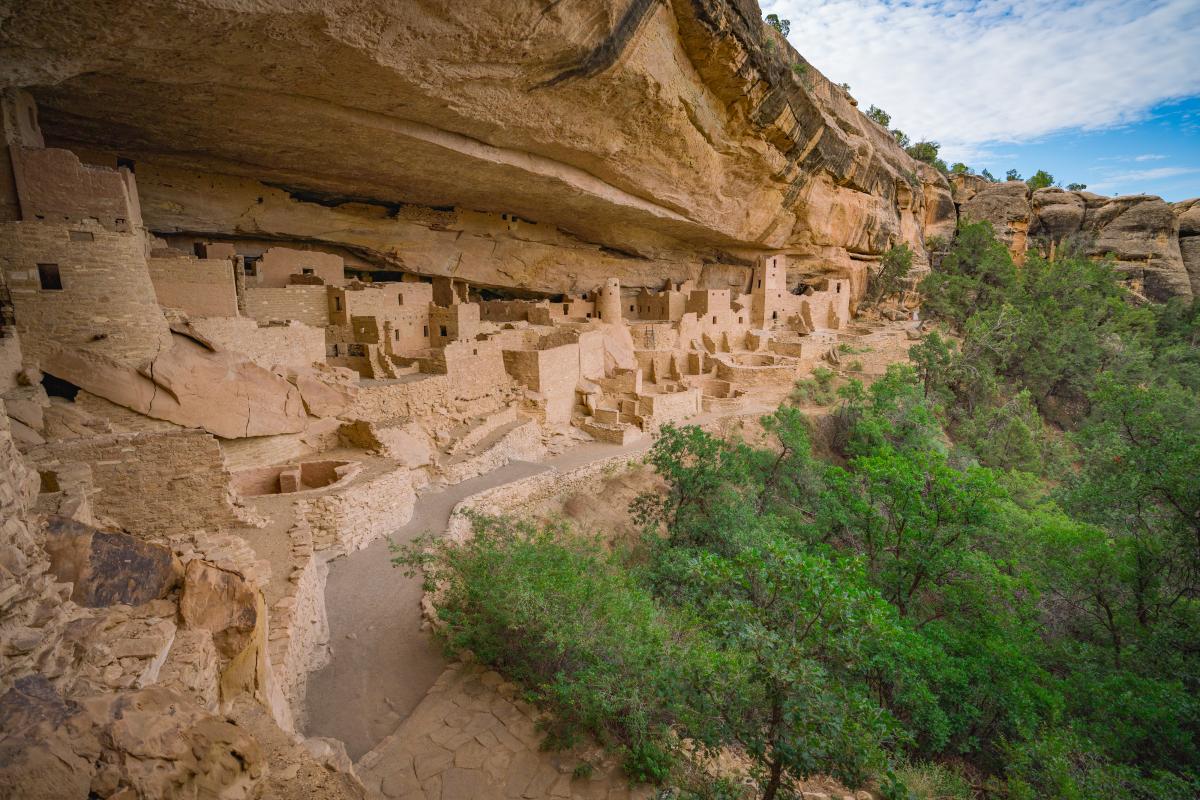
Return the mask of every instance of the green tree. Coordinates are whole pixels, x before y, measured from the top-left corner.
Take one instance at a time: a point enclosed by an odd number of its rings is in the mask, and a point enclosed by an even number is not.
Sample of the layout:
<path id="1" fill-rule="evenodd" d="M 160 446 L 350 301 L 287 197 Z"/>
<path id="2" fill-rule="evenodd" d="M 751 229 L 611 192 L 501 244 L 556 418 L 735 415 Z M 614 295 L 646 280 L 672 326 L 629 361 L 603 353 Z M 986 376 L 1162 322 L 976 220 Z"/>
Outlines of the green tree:
<path id="1" fill-rule="evenodd" d="M 790 32 L 790 20 L 782 19 L 776 14 L 768 14 L 765 18 L 766 23 L 786 38 Z"/>
<path id="2" fill-rule="evenodd" d="M 1054 179 L 1052 175 L 1043 170 L 1038 170 L 1034 175 L 1029 178 L 1026 182 L 1030 189 L 1035 190 L 1049 187 L 1054 184 Z"/>
<path id="3" fill-rule="evenodd" d="M 980 176 L 993 183 L 997 182 L 997 180 L 989 170 L 985 169 L 981 171 Z"/>
<path id="4" fill-rule="evenodd" d="M 1066 190 L 1074 192 L 1086 190 L 1087 185 L 1082 183 L 1069 183 Z"/>
<path id="5" fill-rule="evenodd" d="M 927 140 L 921 140 L 910 146 L 906 147 L 906 152 L 915 159 L 931 165 L 945 173 L 948 169 L 944 161 L 938 157 L 940 146 L 938 142 Z"/>
<path id="6" fill-rule="evenodd" d="M 1006 173 L 1006 181 L 1017 181 L 1024 180 L 1020 174 L 1017 169 L 1009 169 Z"/>
<path id="7" fill-rule="evenodd" d="M 897 143 L 902 148 L 907 149 L 910 145 L 910 139 L 904 132 L 898 129 L 893 129 L 890 131 Z"/>
<path id="8" fill-rule="evenodd" d="M 871 273 L 868 283 L 867 300 L 868 304 L 877 304 L 884 299 L 899 294 L 906 287 L 913 260 L 913 252 L 907 244 L 902 243 L 891 247 L 882 255 L 878 269 Z"/>
<path id="9" fill-rule="evenodd" d="M 973 170 L 964 163 L 962 162 L 956 162 L 950 166 L 950 173 L 955 174 L 973 174 Z"/>
<path id="10" fill-rule="evenodd" d="M 891 118 L 889 114 L 882 109 L 872 104 L 866 112 L 866 116 L 873 121 L 885 128 L 889 127 L 891 122 Z"/>

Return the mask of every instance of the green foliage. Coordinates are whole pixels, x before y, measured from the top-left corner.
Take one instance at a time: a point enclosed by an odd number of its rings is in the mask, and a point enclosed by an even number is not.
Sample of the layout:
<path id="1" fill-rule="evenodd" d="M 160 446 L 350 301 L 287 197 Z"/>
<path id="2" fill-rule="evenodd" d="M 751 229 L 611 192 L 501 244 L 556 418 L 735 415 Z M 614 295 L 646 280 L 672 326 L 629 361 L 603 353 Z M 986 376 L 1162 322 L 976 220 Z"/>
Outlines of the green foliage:
<path id="1" fill-rule="evenodd" d="M 664 665 L 675 646 L 669 622 L 642 588 L 596 543 L 557 526 L 538 527 L 513 520 L 480 516 L 473 519 L 475 535 L 463 545 L 423 540 L 403 551 L 396 561 L 412 569 L 423 568 L 427 590 L 440 589 L 437 612 L 444 625 L 438 632 L 450 652 L 472 651 L 480 662 L 495 665 L 530 691 L 537 702 L 551 711 L 550 740 L 567 746 L 587 732 L 625 753 L 627 770 L 641 779 L 662 780 L 672 759 L 668 726 L 672 719 L 672 674 Z"/>
<path id="2" fill-rule="evenodd" d="M 885 298 L 898 294 L 905 288 L 913 260 L 913 253 L 907 244 L 893 245 L 881 257 L 879 268 L 870 275 L 866 300 L 870 304 L 876 304 Z"/>
<path id="3" fill-rule="evenodd" d="M 933 166 L 943 173 L 948 172 L 948 168 L 944 160 L 937 157 L 941 146 L 938 142 L 927 140 L 922 140 L 905 147 L 907 153 L 913 158 Z"/>
<path id="4" fill-rule="evenodd" d="M 989 170 L 985 169 L 981 171 L 980 175 L 987 180 L 994 183 L 998 181 Z"/>
<path id="5" fill-rule="evenodd" d="M 939 271 L 929 273 L 919 287 L 924 299 L 924 311 L 933 317 L 947 320 L 955 328 L 961 330 L 976 307 L 998 304 L 1012 291 L 1016 281 L 1016 270 L 1007 248 L 995 238 L 991 225 L 987 222 L 973 223 L 965 221 L 959 223 L 952 249 L 942 260 Z"/>
<path id="6" fill-rule="evenodd" d="M 851 91 L 851 87 L 847 82 L 843 82 L 837 85 L 845 92 L 848 93 Z"/>
<path id="7" fill-rule="evenodd" d="M 797 381 L 790 396 L 790 401 L 797 405 L 810 405 L 826 406 L 832 404 L 836 397 L 833 385 L 834 375 L 833 371 L 823 367 L 815 367 L 810 378 Z"/>
<path id="8" fill-rule="evenodd" d="M 950 166 L 950 174 L 974 174 L 974 171 L 963 162 L 956 162 Z"/>
<path id="9" fill-rule="evenodd" d="M 1038 170 L 1034 175 L 1029 178 L 1026 182 L 1030 189 L 1035 190 L 1049 187 L 1054 184 L 1054 179 L 1052 175 L 1043 170 Z"/>
<path id="10" fill-rule="evenodd" d="M 873 121 L 885 128 L 889 127 L 891 122 L 891 118 L 889 114 L 882 109 L 872 104 L 866 111 L 866 116 Z"/>
<path id="11" fill-rule="evenodd" d="M 1009 169 L 1006 173 L 1006 181 L 1017 181 L 1024 180 L 1020 173 L 1015 169 Z"/>
<path id="12" fill-rule="evenodd" d="M 790 32 L 790 20 L 782 19 L 776 14 L 768 14 L 765 18 L 766 23 L 777 31 L 781 35 L 786 38 Z"/>
<path id="13" fill-rule="evenodd" d="M 1086 190 L 1087 185 L 1082 183 L 1069 183 L 1067 186 L 1067 190 L 1073 192 Z"/>
<path id="14" fill-rule="evenodd" d="M 892 129 L 890 132 L 893 136 L 900 147 L 907 150 L 911 143 L 909 137 L 902 131 L 898 129 Z"/>

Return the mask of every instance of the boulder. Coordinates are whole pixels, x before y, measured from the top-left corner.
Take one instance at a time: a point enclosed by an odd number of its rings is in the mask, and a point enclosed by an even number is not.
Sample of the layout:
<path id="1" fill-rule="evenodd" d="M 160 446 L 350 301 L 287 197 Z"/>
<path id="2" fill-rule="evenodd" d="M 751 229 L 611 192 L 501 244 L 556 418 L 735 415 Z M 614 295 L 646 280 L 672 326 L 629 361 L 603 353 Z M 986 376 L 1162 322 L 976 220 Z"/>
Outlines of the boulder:
<path id="1" fill-rule="evenodd" d="M 1083 224 L 1084 231 L 1095 237 L 1087 249 L 1088 254 L 1097 256 L 1114 255 L 1119 267 L 1129 278 L 1142 283 L 1146 297 L 1163 302 L 1173 296 L 1191 296 L 1192 291 L 1179 246 L 1179 222 L 1172 207 L 1160 198 L 1147 195 L 1135 195 L 1106 199 L 1086 194 L 1087 203 Z"/>
<path id="2" fill-rule="evenodd" d="M 259 592 L 238 573 L 198 559 L 187 562 L 184 574 L 184 587 L 180 602 L 180 612 L 185 628 L 209 630 L 219 652 L 229 658 L 237 656 L 250 644 L 259 621 Z"/>
<path id="3" fill-rule="evenodd" d="M 1037 190 L 1033 194 L 1031 200 L 1033 223 L 1031 234 L 1035 236 L 1042 236 L 1058 241 L 1078 233 L 1082 226 L 1085 210 L 1085 200 L 1079 193 L 1069 192 L 1056 187 Z"/>
<path id="4" fill-rule="evenodd" d="M 1006 244 L 1017 259 L 1022 261 L 1025 252 L 1030 221 L 1029 190 L 1023 181 L 1010 181 L 1003 183 L 990 183 L 979 188 L 971 198 L 960 205 L 960 216 L 972 221 L 986 221 L 991 223 L 998 238 Z"/>
<path id="5" fill-rule="evenodd" d="M 50 558 L 50 570 L 58 581 L 73 583 L 71 600 L 85 607 L 102 607 L 117 604 L 140 605 L 165 596 L 178 584 L 181 571 L 177 560 L 169 548 L 126 534 L 103 531 L 70 519 L 55 516 L 48 520 L 44 546 Z"/>
<path id="6" fill-rule="evenodd" d="M 227 352 L 215 354 L 180 336 L 174 336 L 175 346 L 157 356 L 140 371 L 95 353 L 48 343 L 43 370 L 109 401 L 154 418 L 166 420 L 187 427 L 198 427 L 225 439 L 302 432 L 309 422 L 299 390 L 285 379 L 239 355 Z"/>
<path id="7" fill-rule="evenodd" d="M 99 738 L 78 704 L 63 699 L 49 681 L 40 675 L 31 675 L 17 680 L 12 687 L 0 697 L 0 796 L 25 800 L 65 800 L 87 797 L 101 747 Z"/>

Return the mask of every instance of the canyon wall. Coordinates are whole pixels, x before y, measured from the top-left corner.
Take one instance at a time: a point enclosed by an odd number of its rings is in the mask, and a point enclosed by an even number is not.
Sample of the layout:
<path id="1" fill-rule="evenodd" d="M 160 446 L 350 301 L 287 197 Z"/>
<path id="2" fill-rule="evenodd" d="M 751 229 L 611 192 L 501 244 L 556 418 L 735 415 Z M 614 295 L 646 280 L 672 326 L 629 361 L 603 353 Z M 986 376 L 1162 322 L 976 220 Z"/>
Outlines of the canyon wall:
<path id="1" fill-rule="evenodd" d="M 1022 181 L 993 183 L 974 175 L 955 175 L 952 179 L 955 202 L 963 219 L 990 222 L 1019 262 L 1028 248 L 1036 246 L 1047 251 L 1052 244 L 1056 249 L 1065 246 L 1095 257 L 1111 256 L 1133 290 L 1151 300 L 1164 301 L 1174 296 L 1189 297 L 1200 293 L 1200 223 L 1200 202 L 1193 200 L 1172 204 L 1150 194 L 1108 197 L 1085 191 L 1067 191 L 1057 187 L 1032 190 Z"/>
<path id="2" fill-rule="evenodd" d="M 754 0 L 482 0 L 468 4 L 360 2 L 155 0 L 134 4 L 110 2 L 18 5 L 9 9 L 1 37 L 0 83 L 28 88 L 36 100 L 48 145 L 74 149 L 88 163 L 135 168 L 147 227 L 159 234 L 303 242 L 357 258 L 363 267 L 457 276 L 485 285 L 553 292 L 590 288 L 607 275 L 634 287 L 692 278 L 714 287 L 744 285 L 755 256 L 767 250 L 788 252 L 790 285 L 810 276 L 844 274 L 861 293 L 867 266 L 891 245 L 907 241 L 924 261 L 923 233 L 952 230 L 955 212 L 944 177 L 910 159 L 883 128 L 865 118 L 844 90 L 830 82 L 764 23 Z"/>

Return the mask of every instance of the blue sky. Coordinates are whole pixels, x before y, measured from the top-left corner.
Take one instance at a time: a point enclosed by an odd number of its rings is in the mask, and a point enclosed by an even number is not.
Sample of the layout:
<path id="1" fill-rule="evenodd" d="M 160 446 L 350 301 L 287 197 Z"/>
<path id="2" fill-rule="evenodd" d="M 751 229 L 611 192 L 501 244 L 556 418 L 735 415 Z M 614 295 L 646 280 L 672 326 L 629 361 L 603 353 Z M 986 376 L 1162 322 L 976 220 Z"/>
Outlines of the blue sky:
<path id="1" fill-rule="evenodd" d="M 978 170 L 986 168 L 999 177 L 1012 167 L 1025 176 L 1044 168 L 1064 184 L 1078 182 L 1101 194 L 1156 193 L 1171 201 L 1200 196 L 1200 0 L 764 0 L 760 0 L 764 11 L 791 20 L 790 41 L 809 61 L 835 82 L 847 82 L 862 108 L 878 104 L 910 138 L 939 140 L 947 162 L 961 160 Z"/>

